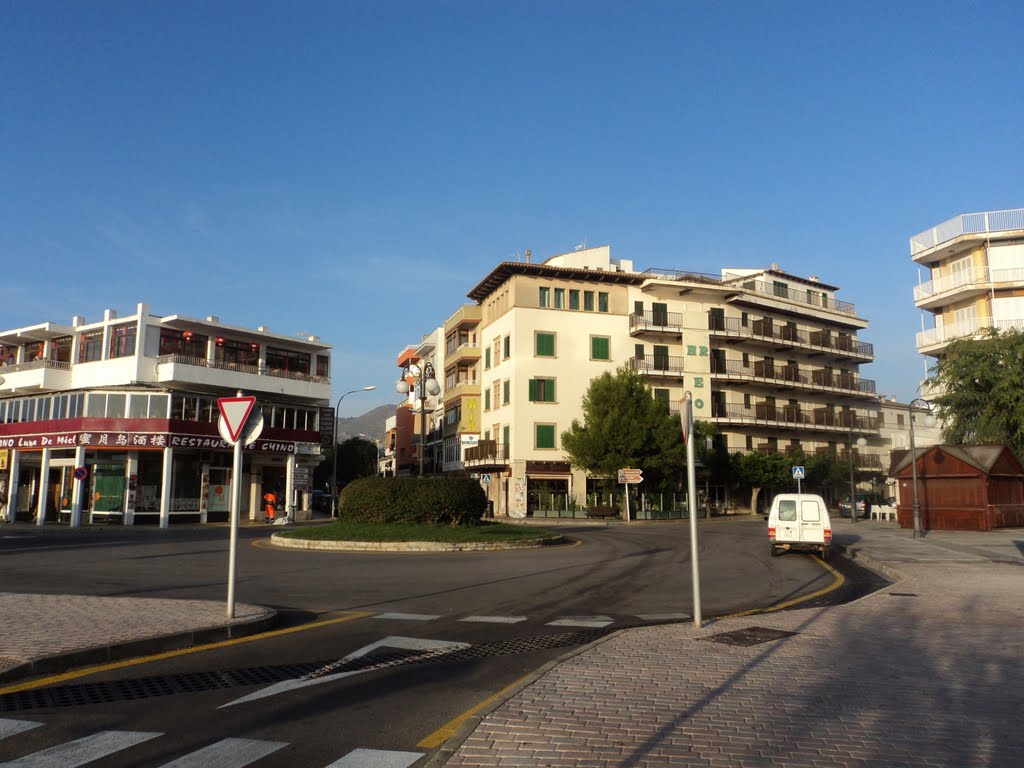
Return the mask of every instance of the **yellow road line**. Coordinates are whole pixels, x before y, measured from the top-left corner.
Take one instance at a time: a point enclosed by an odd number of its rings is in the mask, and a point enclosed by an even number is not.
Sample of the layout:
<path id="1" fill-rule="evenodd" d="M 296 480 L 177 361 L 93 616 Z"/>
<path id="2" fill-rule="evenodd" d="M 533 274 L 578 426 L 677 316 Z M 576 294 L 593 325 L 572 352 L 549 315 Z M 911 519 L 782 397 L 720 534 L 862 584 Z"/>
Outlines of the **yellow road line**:
<path id="1" fill-rule="evenodd" d="M 814 559 L 835 577 L 833 584 L 816 592 L 764 608 L 759 608 L 727 615 L 719 618 L 734 618 L 757 614 L 775 612 L 827 594 L 841 587 L 846 581 L 845 577 L 824 561 L 815 555 Z"/>
<path id="2" fill-rule="evenodd" d="M 373 615 L 373 612 L 352 612 L 346 616 L 257 634 L 208 644 L 154 654 L 101 665 L 92 666 L 20 684 L 0 688 L 0 695 L 38 688 L 103 672 L 199 652 L 217 649 L 323 627 Z"/>
<path id="3" fill-rule="evenodd" d="M 425 748 L 434 748 L 441 745 L 454 734 L 461 724 L 479 711 L 500 698 L 507 692 L 517 687 L 534 673 L 530 673 L 516 680 L 482 701 L 460 714 L 420 741 L 417 746 Z"/>

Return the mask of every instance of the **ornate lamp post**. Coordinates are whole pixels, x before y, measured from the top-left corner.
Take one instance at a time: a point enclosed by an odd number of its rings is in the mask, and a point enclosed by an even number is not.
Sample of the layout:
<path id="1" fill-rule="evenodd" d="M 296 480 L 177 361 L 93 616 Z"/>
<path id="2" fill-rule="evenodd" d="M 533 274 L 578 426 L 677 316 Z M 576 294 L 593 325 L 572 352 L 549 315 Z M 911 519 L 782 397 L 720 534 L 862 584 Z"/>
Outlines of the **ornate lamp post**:
<path id="1" fill-rule="evenodd" d="M 336 501 L 337 493 L 337 451 L 338 443 L 337 434 L 334 435 L 334 449 L 332 459 L 331 507 L 331 516 L 335 517 L 337 513 L 337 505 Z M 361 388 L 348 391 L 344 393 L 337 399 L 334 410 L 335 433 L 337 429 L 338 414 L 341 402 L 347 395 L 363 391 L 371 391 L 377 388 L 375 385 L 369 385 Z"/>
<path id="2" fill-rule="evenodd" d="M 854 443 L 851 430 L 848 434 L 848 442 L 850 473 L 851 516 L 851 522 L 855 523 L 857 518 L 857 509 L 855 488 L 854 475 L 854 460 L 853 447 Z M 856 445 L 862 448 L 866 446 L 868 441 L 863 437 L 859 437 L 856 441 Z"/>
<path id="3" fill-rule="evenodd" d="M 413 399 L 417 404 L 417 409 L 420 414 L 420 439 L 419 462 L 419 475 L 423 477 L 426 436 L 426 400 L 428 396 L 437 396 L 440 392 L 440 387 L 435 378 L 435 372 L 432 363 L 426 362 L 422 366 L 415 363 L 411 363 L 403 369 L 403 376 L 396 384 L 396 391 L 401 394 L 408 394 L 411 390 L 413 394 Z M 411 376 L 414 380 L 411 386 L 406 379 Z"/>
<path id="4" fill-rule="evenodd" d="M 912 461 L 913 509 L 914 538 L 921 537 L 920 507 L 916 466 L 917 462 L 914 427 L 915 420 L 914 413 L 914 406 L 922 407 L 927 411 L 924 420 L 925 427 L 931 427 L 935 425 L 936 419 L 933 413 L 933 406 L 931 402 L 922 398 L 916 398 L 908 405 L 910 434 L 910 449 Z"/>

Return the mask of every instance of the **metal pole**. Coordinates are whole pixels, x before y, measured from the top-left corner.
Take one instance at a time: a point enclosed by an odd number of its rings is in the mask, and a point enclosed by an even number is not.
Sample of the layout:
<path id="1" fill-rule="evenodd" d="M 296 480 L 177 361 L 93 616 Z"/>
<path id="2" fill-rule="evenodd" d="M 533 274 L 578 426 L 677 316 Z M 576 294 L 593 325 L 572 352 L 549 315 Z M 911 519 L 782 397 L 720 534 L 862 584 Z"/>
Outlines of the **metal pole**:
<path id="1" fill-rule="evenodd" d="M 918 484 L 916 466 L 916 452 L 914 428 L 913 402 L 908 408 L 910 424 L 910 447 L 912 463 L 913 503 L 912 509 L 913 511 L 913 522 L 914 528 L 913 537 L 917 539 L 920 535 L 920 506 L 918 492 Z"/>
<path id="2" fill-rule="evenodd" d="M 425 391 L 424 392 L 426 368 L 422 366 L 418 380 L 418 389 L 420 409 L 420 440 L 419 463 L 419 476 L 422 477 L 424 473 L 424 464 L 426 441 L 426 435 L 425 431 L 426 421 L 425 406 L 426 402 Z"/>
<path id="3" fill-rule="evenodd" d="M 853 443 L 852 438 L 852 431 L 848 433 L 848 457 L 850 464 L 850 481 L 851 503 L 851 522 L 855 523 L 857 508 L 855 497 L 854 470 L 852 447 Z"/>
<path id="4" fill-rule="evenodd" d="M 701 628 L 702 624 L 699 572 L 696 513 L 696 477 L 692 414 L 692 400 L 690 391 L 684 394 L 684 427 L 687 431 L 686 438 L 688 495 L 689 520 L 690 524 L 692 589 L 693 589 L 693 623 L 695 628 Z"/>
<path id="5" fill-rule="evenodd" d="M 226 615 L 229 620 L 235 618 L 235 586 L 236 560 L 239 520 L 242 460 L 242 444 L 245 439 L 244 434 L 240 434 L 234 445 L 231 490 L 230 520 L 229 565 Z M 237 394 L 240 398 L 243 393 L 239 390 Z"/>

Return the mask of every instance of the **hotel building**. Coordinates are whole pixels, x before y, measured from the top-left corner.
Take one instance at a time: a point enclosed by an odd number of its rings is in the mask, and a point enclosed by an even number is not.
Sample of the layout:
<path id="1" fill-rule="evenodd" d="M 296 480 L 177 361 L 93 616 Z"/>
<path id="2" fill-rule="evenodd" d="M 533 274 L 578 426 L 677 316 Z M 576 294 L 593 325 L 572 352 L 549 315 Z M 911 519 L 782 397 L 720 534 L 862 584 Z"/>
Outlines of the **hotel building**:
<path id="1" fill-rule="evenodd" d="M 97 323 L 76 316 L 68 326 L 47 322 L 0 332 L 0 479 L 8 489 L 10 517 L 39 524 L 109 522 L 166 526 L 179 522 L 211 522 L 228 520 L 233 448 L 219 436 L 217 398 L 242 394 L 255 396 L 264 427 L 257 440 L 243 451 L 241 514 L 262 520 L 261 497 L 267 489 L 285 497 L 285 513 L 300 520 L 309 516 L 309 480 L 313 467 L 322 460 L 321 447 L 333 441 L 329 347 L 316 338 L 275 335 L 264 327 L 253 329 L 224 324 L 217 317 L 157 316 L 140 303 L 133 314 L 123 317 L 108 309 Z"/>

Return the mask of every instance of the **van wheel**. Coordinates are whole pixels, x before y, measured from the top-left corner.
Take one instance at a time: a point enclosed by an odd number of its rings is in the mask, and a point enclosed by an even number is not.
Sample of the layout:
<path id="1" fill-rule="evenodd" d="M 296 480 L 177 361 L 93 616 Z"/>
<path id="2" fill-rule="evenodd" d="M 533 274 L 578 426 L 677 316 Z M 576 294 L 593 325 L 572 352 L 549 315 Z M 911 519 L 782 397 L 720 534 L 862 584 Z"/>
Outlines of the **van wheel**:
<path id="1" fill-rule="evenodd" d="M 782 552 L 774 545 L 770 545 L 770 550 L 772 558 L 773 557 L 779 556 Z"/>

